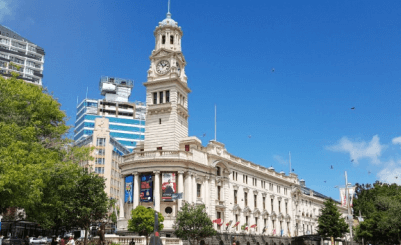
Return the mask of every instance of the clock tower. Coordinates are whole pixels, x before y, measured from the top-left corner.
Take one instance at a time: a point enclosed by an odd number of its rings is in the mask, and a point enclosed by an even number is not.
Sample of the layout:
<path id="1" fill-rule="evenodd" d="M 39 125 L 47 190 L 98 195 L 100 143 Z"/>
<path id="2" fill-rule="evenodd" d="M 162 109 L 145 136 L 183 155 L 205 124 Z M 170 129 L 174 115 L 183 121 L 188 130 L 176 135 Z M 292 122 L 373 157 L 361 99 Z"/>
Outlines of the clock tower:
<path id="1" fill-rule="evenodd" d="M 147 106 L 146 125 L 144 148 L 145 151 L 166 150 L 178 150 L 180 141 L 184 138 L 188 137 L 188 94 L 191 92 L 187 85 L 187 77 L 185 74 L 186 61 L 182 53 L 181 44 L 183 33 L 177 22 L 172 19 L 170 11 L 168 11 L 167 16 L 156 28 L 154 32 L 155 42 L 155 47 L 150 57 L 150 66 L 147 76 L 147 80 L 144 84 L 146 87 L 146 102 Z"/>

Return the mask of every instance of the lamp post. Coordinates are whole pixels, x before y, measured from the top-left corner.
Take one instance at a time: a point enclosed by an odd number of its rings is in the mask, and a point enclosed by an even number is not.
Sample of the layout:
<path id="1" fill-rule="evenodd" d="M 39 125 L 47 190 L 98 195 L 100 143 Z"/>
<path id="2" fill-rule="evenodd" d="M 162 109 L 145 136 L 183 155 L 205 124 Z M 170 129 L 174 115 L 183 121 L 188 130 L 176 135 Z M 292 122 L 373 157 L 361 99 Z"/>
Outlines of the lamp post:
<path id="1" fill-rule="evenodd" d="M 347 174 L 346 170 L 345 172 L 345 186 L 346 202 L 348 214 L 348 218 L 350 233 L 351 245 L 353 245 L 353 230 L 352 232 L 353 217 L 351 213 L 351 210 L 349 196 L 348 188 L 350 185 L 350 183 L 348 183 Z"/>

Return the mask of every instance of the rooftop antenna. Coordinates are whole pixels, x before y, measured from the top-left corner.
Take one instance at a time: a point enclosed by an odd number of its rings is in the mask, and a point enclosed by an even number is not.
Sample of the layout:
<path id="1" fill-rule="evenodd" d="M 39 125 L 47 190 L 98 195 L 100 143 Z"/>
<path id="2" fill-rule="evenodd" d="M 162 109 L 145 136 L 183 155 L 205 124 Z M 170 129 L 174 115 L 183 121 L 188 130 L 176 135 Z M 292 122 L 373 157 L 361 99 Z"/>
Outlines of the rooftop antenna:
<path id="1" fill-rule="evenodd" d="M 289 173 L 293 172 L 292 171 L 291 164 L 291 154 L 289 151 L 289 166 L 290 168 Z"/>

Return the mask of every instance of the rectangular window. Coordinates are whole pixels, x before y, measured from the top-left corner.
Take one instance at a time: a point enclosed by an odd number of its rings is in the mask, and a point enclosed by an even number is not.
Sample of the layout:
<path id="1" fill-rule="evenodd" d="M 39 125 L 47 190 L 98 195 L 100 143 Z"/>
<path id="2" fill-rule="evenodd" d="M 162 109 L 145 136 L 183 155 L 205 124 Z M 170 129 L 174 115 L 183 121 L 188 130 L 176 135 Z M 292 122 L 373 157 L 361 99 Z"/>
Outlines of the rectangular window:
<path id="1" fill-rule="evenodd" d="M 265 203 L 266 197 L 263 197 L 263 210 L 267 209 L 266 208 Z"/>
<path id="2" fill-rule="evenodd" d="M 281 201 L 278 201 L 278 208 L 280 214 L 281 212 Z"/>
<path id="3" fill-rule="evenodd" d="M 166 103 L 170 102 L 170 92 L 168 89 L 166 92 L 165 90 L 166 98 Z"/>
<path id="4" fill-rule="evenodd" d="M 105 145 L 105 140 L 107 139 L 103 138 L 97 138 L 97 142 L 96 146 L 100 146 L 104 147 Z"/>
<path id="5" fill-rule="evenodd" d="M 248 184 L 248 176 L 246 176 L 246 184 Z"/>
<path id="6" fill-rule="evenodd" d="M 232 175 L 232 179 L 235 180 L 235 172 L 233 171 Z"/>
<path id="7" fill-rule="evenodd" d="M 264 219 L 264 227 L 267 227 L 267 219 Z"/>
<path id="8" fill-rule="evenodd" d="M 197 184 L 197 197 L 200 198 L 201 196 L 201 184 Z"/>
<path id="9" fill-rule="evenodd" d="M 246 216 L 246 225 L 249 225 L 248 220 L 249 222 L 248 216 Z"/>
<path id="10" fill-rule="evenodd" d="M 246 192 L 244 192 L 244 196 L 245 206 L 248 206 L 248 198 L 247 200 L 248 193 Z"/>
<path id="11" fill-rule="evenodd" d="M 157 150 L 162 150 L 162 147 L 157 147 Z"/>
<path id="12" fill-rule="evenodd" d="M 164 103 L 163 98 L 164 100 L 163 95 L 163 91 L 161 92 L 159 92 L 159 98 L 160 96 L 159 101 L 160 99 L 159 103 Z"/>
<path id="13" fill-rule="evenodd" d="M 257 195 L 254 195 L 254 207 L 257 208 Z"/>
<path id="14" fill-rule="evenodd" d="M 245 175 L 243 175 L 243 183 L 245 183 Z"/>
<path id="15" fill-rule="evenodd" d="M 190 149 L 189 145 L 185 145 L 185 151 L 189 152 L 189 148 Z"/>
<path id="16" fill-rule="evenodd" d="M 288 203 L 286 201 L 285 206 L 285 213 L 288 214 Z"/>
<path id="17" fill-rule="evenodd" d="M 153 95 L 153 104 L 157 104 L 157 92 L 154 92 Z"/>
<path id="18" fill-rule="evenodd" d="M 235 221 L 237 224 L 238 220 L 238 216 L 236 213 L 235 217 Z M 236 226 L 236 230 L 238 231 L 239 227 L 240 226 Z"/>
<path id="19" fill-rule="evenodd" d="M 216 175 L 219 176 L 220 176 L 220 167 L 216 167 Z"/>
<path id="20" fill-rule="evenodd" d="M 218 200 L 220 200 L 221 194 L 221 187 L 219 186 L 217 186 L 217 196 Z"/>
<path id="21" fill-rule="evenodd" d="M 234 190 L 234 204 L 237 204 L 237 190 Z"/>
<path id="22" fill-rule="evenodd" d="M 97 155 L 99 155 L 104 156 L 105 154 L 105 149 L 98 149 L 97 151 Z"/>
<path id="23" fill-rule="evenodd" d="M 97 158 L 96 160 L 96 164 L 100 165 L 104 165 L 105 163 L 105 159 L 103 158 Z"/>
<path id="24" fill-rule="evenodd" d="M 238 172 L 236 172 L 236 182 L 238 179 Z"/>
<path id="25" fill-rule="evenodd" d="M 170 35 L 170 44 L 174 44 L 174 36 L 172 35 Z"/>
<path id="26" fill-rule="evenodd" d="M 274 203 L 272 198 L 271 200 L 271 213 L 273 213 L 274 207 Z"/>
<path id="27" fill-rule="evenodd" d="M 256 225 L 255 230 L 256 232 L 258 227 L 257 226 L 258 222 L 258 218 L 256 216 L 255 219 L 255 223 Z"/>

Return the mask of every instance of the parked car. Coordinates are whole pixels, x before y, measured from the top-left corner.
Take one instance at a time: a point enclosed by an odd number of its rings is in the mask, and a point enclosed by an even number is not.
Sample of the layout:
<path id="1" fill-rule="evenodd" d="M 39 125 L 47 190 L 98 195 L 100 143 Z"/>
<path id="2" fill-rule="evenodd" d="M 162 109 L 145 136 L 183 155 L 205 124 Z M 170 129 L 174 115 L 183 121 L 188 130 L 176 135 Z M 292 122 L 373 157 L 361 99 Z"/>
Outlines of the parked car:
<path id="1" fill-rule="evenodd" d="M 39 244 L 44 244 L 48 243 L 46 238 L 39 237 L 37 238 L 32 238 L 34 239 L 30 240 L 30 244 L 34 244 L 32 245 Z"/>

